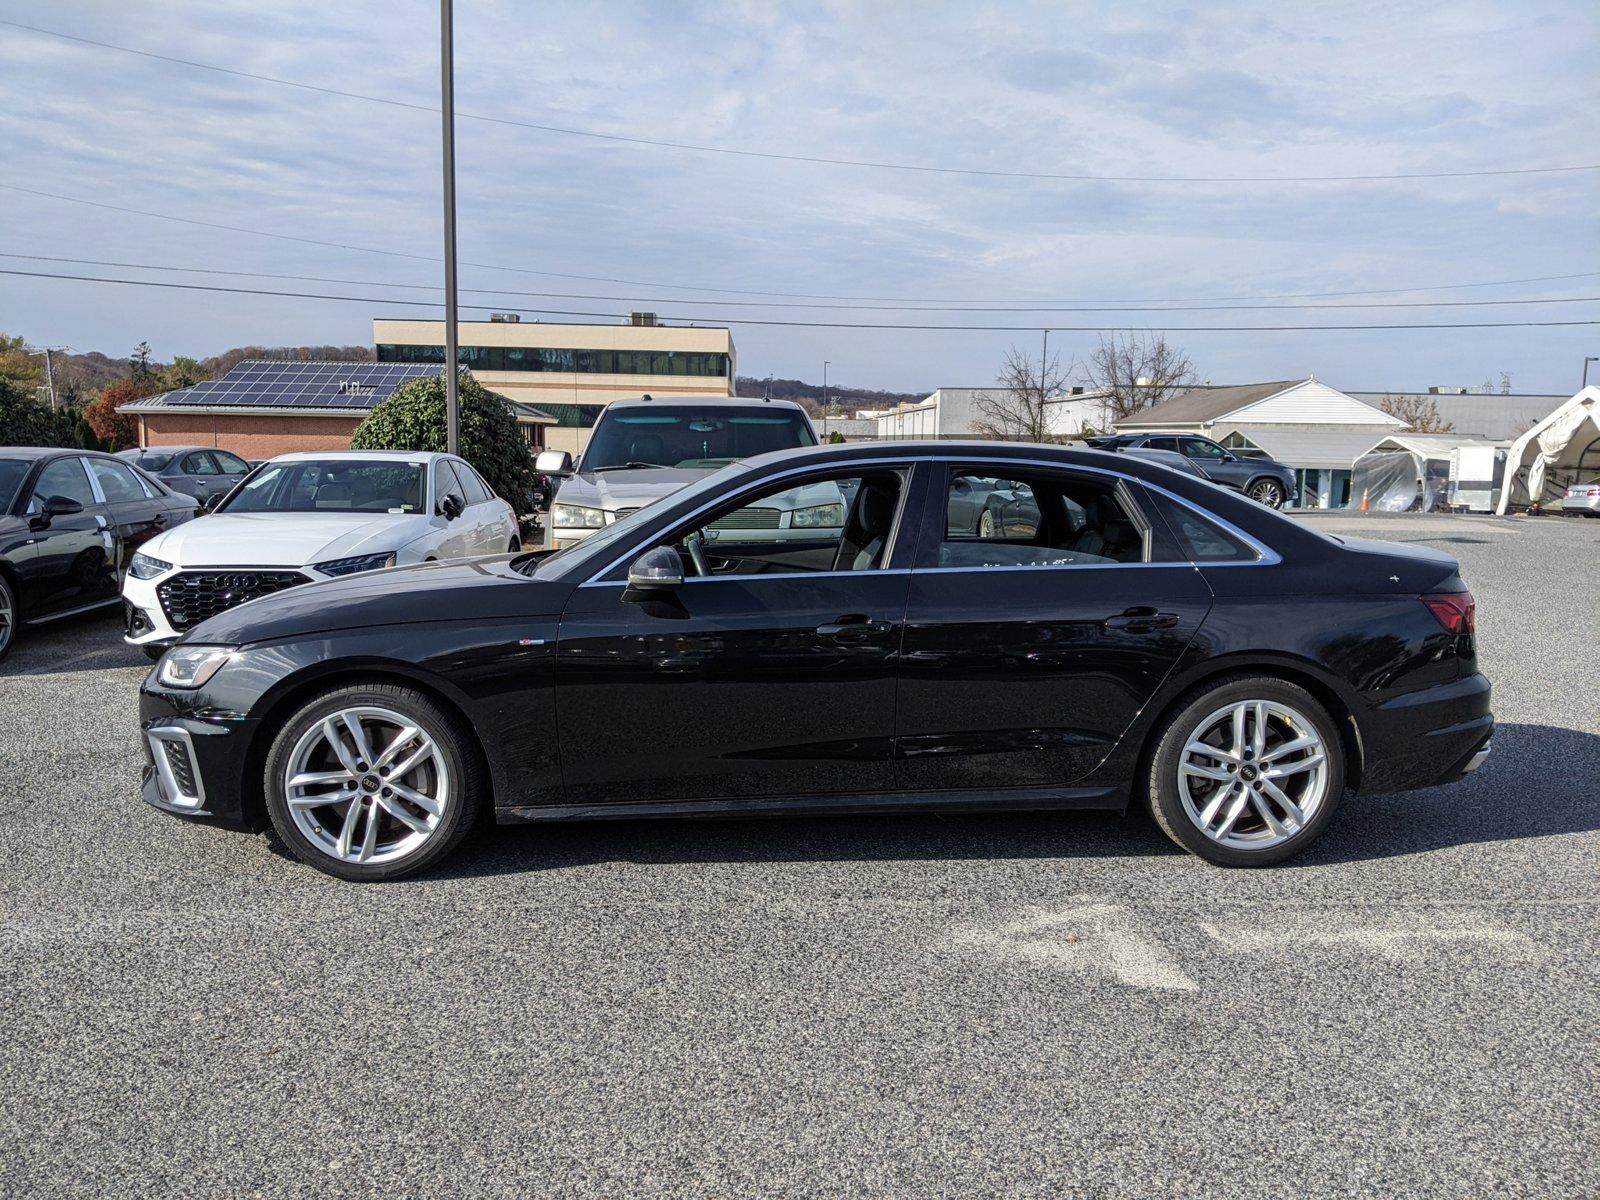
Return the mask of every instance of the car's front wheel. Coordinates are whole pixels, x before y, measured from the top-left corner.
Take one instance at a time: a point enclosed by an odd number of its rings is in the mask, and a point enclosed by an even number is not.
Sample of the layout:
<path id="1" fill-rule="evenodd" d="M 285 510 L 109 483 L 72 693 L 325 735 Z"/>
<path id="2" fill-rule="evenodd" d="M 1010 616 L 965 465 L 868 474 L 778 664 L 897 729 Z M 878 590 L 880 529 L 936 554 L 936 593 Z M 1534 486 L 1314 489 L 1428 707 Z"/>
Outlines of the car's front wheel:
<path id="1" fill-rule="evenodd" d="M 10 649 L 14 639 L 18 621 L 18 607 L 15 592 L 4 575 L 0 573 L 0 659 L 4 659 Z"/>
<path id="2" fill-rule="evenodd" d="M 1286 499 L 1286 491 L 1282 483 L 1276 479 L 1264 478 L 1252 482 L 1245 492 L 1250 498 L 1270 508 L 1277 509 L 1282 507 Z"/>
<path id="3" fill-rule="evenodd" d="M 282 725 L 268 759 L 265 782 L 268 811 L 275 829 L 301 861 L 340 878 L 359 881 L 389 880 L 416 873 L 441 859 L 461 841 L 474 822 L 483 798 L 483 769 L 469 730 L 459 718 L 420 690 L 377 682 L 336 688 L 309 699 Z"/>
<path id="4" fill-rule="evenodd" d="M 1297 685 L 1269 676 L 1242 675 L 1225 678 L 1194 693 L 1156 731 L 1146 784 L 1148 806 L 1158 825 L 1178 844 L 1212 863 L 1231 866 L 1259 866 L 1280 863 L 1300 853 L 1321 833 L 1342 795 L 1345 777 L 1343 744 L 1333 718 L 1312 695 Z"/>

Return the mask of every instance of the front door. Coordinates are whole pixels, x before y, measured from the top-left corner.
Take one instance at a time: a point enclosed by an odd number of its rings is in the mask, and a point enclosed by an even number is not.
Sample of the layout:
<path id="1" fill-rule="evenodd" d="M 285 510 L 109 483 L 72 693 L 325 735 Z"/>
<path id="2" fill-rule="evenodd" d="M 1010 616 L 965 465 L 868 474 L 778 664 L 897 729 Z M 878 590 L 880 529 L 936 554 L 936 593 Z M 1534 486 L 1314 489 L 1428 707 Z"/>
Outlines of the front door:
<path id="1" fill-rule="evenodd" d="M 882 793 L 896 788 L 893 754 L 897 658 L 907 597 L 910 542 L 897 537 L 912 471 L 836 467 L 759 486 L 687 521 L 660 539 L 683 557 L 685 580 L 674 592 L 657 598 L 625 588 L 627 562 L 575 591 L 560 622 L 556 686 L 560 747 L 568 802 L 599 805 L 700 800 L 744 800 Z"/>
<path id="2" fill-rule="evenodd" d="M 74 456 L 52 460 L 42 470 L 35 483 L 26 511 L 34 544 L 32 554 L 25 562 L 24 589 L 30 597 L 31 617 L 43 617 L 115 599 L 118 593 L 117 541 L 91 484 L 82 457 Z M 45 511 L 49 499 L 59 497 L 83 505 L 78 513 L 50 515 Z"/>
<path id="3" fill-rule="evenodd" d="M 901 787 L 927 791 L 1068 787 L 1104 759 L 1171 670 L 1209 610 L 1211 593 L 1196 569 L 1166 551 L 1129 484 L 1106 474 L 1062 468 L 1024 467 L 1012 462 L 950 466 L 932 480 L 927 522 L 911 579 L 898 706 Z M 987 537 L 949 524 L 949 499 L 979 481 L 1002 492 L 1026 496 Z"/>

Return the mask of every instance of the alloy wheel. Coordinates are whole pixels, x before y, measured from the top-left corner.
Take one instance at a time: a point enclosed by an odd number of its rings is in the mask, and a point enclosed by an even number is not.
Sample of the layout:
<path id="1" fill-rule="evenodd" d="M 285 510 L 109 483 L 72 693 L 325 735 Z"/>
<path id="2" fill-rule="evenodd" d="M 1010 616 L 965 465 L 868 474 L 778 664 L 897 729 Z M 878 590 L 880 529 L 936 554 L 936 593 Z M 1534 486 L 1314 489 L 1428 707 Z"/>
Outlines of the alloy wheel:
<path id="1" fill-rule="evenodd" d="M 1280 508 L 1284 502 L 1285 495 L 1282 487 L 1277 481 L 1268 479 L 1259 481 L 1250 487 L 1248 494 L 1250 498 L 1270 508 Z"/>
<path id="2" fill-rule="evenodd" d="M 1210 840 L 1237 850 L 1262 850 L 1289 841 L 1311 822 L 1328 798 L 1328 752 L 1312 721 L 1288 704 L 1252 698 L 1210 712 L 1190 733 L 1177 767 L 1179 797 L 1188 819 Z"/>
<path id="3" fill-rule="evenodd" d="M 297 829 L 320 853 L 349 864 L 378 864 L 398 861 L 417 853 L 435 833 L 450 802 L 451 780 L 446 758 L 432 737 L 416 722 L 389 708 L 361 705 L 329 714 L 302 735 L 288 757 L 283 778 L 283 797 Z"/>
<path id="4" fill-rule="evenodd" d="M 0 655 L 4 654 L 9 647 L 14 633 L 16 615 L 9 589 L 0 584 Z"/>
<path id="5" fill-rule="evenodd" d="M 986 509 L 980 516 L 978 531 L 979 538 L 992 539 L 998 536 L 997 522 L 994 513 Z"/>

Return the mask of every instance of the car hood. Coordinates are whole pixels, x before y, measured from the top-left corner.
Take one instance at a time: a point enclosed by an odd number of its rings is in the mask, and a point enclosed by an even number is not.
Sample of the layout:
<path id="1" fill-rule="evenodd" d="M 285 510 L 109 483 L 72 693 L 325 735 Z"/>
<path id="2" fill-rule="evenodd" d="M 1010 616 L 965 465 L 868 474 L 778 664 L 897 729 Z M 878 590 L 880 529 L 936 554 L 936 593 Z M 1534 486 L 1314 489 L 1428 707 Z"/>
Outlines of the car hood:
<path id="1" fill-rule="evenodd" d="M 144 553 L 182 567 L 235 566 L 301 566 L 332 559 L 397 549 L 427 531 L 432 519 L 424 514 L 354 513 L 319 512 L 315 513 L 282 513 L 216 514 L 200 517 L 158 536 L 141 548 Z"/>
<path id="2" fill-rule="evenodd" d="M 514 557 L 504 557 L 432 563 L 370 571 L 290 588 L 232 608 L 196 626 L 183 640 L 188 642 L 238 645 L 314 635 L 338 630 L 459 620 L 483 622 L 554 616 L 560 612 L 573 586 L 566 582 L 535 579 L 511 567 Z"/>
<path id="3" fill-rule="evenodd" d="M 640 468 L 575 474 L 561 482 L 555 498 L 557 502 L 614 511 L 621 509 L 642 507 L 673 493 L 693 482 L 712 473 L 712 469 L 656 468 Z"/>

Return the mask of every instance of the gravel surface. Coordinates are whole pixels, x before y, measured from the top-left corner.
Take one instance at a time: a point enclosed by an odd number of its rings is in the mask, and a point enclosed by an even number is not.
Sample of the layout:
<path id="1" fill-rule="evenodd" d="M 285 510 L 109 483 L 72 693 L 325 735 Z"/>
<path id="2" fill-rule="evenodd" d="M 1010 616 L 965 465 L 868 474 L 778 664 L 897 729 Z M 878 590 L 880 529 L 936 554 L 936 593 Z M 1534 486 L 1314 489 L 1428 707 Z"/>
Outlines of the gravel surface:
<path id="1" fill-rule="evenodd" d="M 1447 789 L 1350 802 L 1312 853 L 1275 871 L 1222 871 L 1180 854 L 1141 817 L 1017 814 L 483 829 L 440 875 L 388 886 L 351 887 L 294 864 L 271 839 L 185 825 L 139 803 L 134 693 L 147 666 L 105 618 L 32 633 L 0 670 L 0 855 L 0 1191 L 12 1196 L 203 1194 L 294 1196 L 817 1195 L 1593 1196 L 1600 1192 L 1600 674 L 1600 522 L 1484 518 L 1311 517 L 1333 531 L 1429 543 L 1457 555 L 1479 600 L 1482 664 L 1496 683 L 1496 750 L 1477 776 Z"/>

